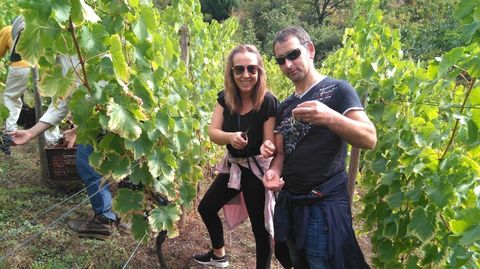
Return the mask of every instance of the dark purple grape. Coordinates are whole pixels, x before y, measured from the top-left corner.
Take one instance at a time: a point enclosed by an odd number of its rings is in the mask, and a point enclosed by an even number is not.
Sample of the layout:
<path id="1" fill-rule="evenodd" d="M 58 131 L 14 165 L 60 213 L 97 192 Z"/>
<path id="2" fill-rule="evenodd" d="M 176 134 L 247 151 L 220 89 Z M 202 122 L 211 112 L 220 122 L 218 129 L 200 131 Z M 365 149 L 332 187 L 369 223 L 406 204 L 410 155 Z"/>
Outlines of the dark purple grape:
<path id="1" fill-rule="evenodd" d="M 291 117 L 281 122 L 279 130 L 283 137 L 284 143 L 284 149 L 286 154 L 290 154 L 296 147 L 297 143 L 306 135 L 307 135 L 311 127 L 311 125 L 307 123 L 301 122 Z"/>
<path id="2" fill-rule="evenodd" d="M 11 151 L 10 147 L 13 145 L 13 141 L 11 136 L 7 134 L 2 134 L 0 138 L 0 151 L 1 149 L 5 154 L 9 156 L 11 155 Z"/>

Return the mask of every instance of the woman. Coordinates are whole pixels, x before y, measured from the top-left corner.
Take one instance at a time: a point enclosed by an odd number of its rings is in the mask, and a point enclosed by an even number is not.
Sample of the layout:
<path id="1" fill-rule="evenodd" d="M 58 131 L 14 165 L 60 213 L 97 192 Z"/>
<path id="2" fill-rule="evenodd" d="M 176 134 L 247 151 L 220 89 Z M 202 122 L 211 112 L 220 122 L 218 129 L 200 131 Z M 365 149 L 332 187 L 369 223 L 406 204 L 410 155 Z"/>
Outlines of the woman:
<path id="1" fill-rule="evenodd" d="M 251 224 L 256 244 L 256 268 L 270 268 L 271 252 L 269 230 L 265 226 L 265 215 L 264 211 L 266 192 L 261 180 L 263 172 L 268 167 L 270 159 L 260 157 L 260 148 L 263 142 L 270 144 L 274 141 L 274 133 L 275 117 L 278 101 L 266 88 L 266 77 L 262 59 L 256 47 L 251 45 L 239 45 L 232 50 L 228 57 L 224 77 L 225 90 L 219 92 L 209 131 L 210 140 L 219 145 L 226 145 L 227 152 L 220 166 L 220 173 L 205 194 L 199 205 L 199 212 L 208 230 L 213 248 L 208 253 L 194 255 L 194 260 L 199 263 L 221 267 L 229 266 L 225 252 L 222 224 L 217 212 L 233 198 L 242 192 L 245 204 Z"/>

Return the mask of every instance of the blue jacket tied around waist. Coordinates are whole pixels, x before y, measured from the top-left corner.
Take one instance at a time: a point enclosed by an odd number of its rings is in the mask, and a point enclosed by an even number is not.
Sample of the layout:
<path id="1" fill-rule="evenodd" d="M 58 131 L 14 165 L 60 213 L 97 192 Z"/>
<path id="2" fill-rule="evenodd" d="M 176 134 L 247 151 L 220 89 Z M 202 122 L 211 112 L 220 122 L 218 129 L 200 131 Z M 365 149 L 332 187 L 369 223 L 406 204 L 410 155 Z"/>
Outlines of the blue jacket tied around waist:
<path id="1" fill-rule="evenodd" d="M 347 186 L 347 176 L 345 172 L 341 172 L 331 178 L 326 182 L 316 187 L 308 194 L 298 195 L 294 195 L 284 189 L 280 192 L 276 202 L 274 218 L 275 242 L 286 242 L 288 238 L 295 244 L 295 248 L 300 251 L 304 249 L 306 238 L 309 214 L 309 205 L 315 203 L 319 203 L 327 223 L 328 231 L 328 267 L 338 269 L 370 268 L 365 261 L 355 236 L 352 226 L 351 210 L 348 197 Z"/>

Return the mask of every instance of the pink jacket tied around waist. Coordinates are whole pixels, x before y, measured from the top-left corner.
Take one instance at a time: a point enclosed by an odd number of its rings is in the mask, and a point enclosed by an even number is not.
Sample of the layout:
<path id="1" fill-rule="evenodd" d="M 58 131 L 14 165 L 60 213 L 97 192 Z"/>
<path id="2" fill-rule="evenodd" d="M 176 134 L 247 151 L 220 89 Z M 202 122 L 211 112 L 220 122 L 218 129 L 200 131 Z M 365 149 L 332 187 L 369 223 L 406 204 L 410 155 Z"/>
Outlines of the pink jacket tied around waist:
<path id="1" fill-rule="evenodd" d="M 262 179 L 262 175 L 269 167 L 272 158 L 264 158 L 260 155 L 248 158 L 239 158 L 233 157 L 227 152 L 224 156 L 219 164 L 217 164 L 216 168 L 219 173 L 228 174 L 230 175 L 228 187 L 233 189 L 240 190 L 241 184 L 241 176 L 242 174 L 240 166 L 251 169 L 254 175 L 260 180 Z M 242 193 L 240 193 L 233 198 L 223 207 L 224 213 L 224 219 L 227 227 L 231 230 L 240 225 L 243 221 L 247 219 L 248 215 Z M 272 191 L 265 189 L 265 201 L 264 214 L 265 228 L 272 238 L 274 237 L 273 222 L 273 216 L 275 204 L 274 195 Z M 259 170 L 258 166 L 254 163 L 253 158 L 255 158 L 263 171 Z M 248 162 L 248 161 L 250 161 L 250 166 Z"/>

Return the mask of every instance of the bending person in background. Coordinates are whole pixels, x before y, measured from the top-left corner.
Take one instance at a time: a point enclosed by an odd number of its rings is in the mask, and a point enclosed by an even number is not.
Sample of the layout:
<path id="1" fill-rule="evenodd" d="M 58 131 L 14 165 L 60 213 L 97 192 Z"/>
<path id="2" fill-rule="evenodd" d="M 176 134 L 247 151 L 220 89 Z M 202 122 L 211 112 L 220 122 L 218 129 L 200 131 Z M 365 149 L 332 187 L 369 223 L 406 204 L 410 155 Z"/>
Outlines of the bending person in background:
<path id="1" fill-rule="evenodd" d="M 226 145 L 227 152 L 219 166 L 220 173 L 215 179 L 200 202 L 198 209 L 210 235 L 212 248 L 208 253 L 194 255 L 194 260 L 200 264 L 211 265 L 218 267 L 227 267 L 228 263 L 224 245 L 224 236 L 222 224 L 218 214 L 219 210 L 233 198 L 242 193 L 255 239 L 256 247 L 256 268 L 270 268 L 271 256 L 272 251 L 270 245 L 271 238 L 265 224 L 269 220 L 265 218 L 265 206 L 274 200 L 266 201 L 268 195 L 261 181 L 262 173 L 268 166 L 271 160 L 260 157 L 260 147 L 265 140 L 274 141 L 274 129 L 277 100 L 266 88 L 266 76 L 261 56 L 255 46 L 249 45 L 239 45 L 232 50 L 227 59 L 224 78 L 225 89 L 218 94 L 217 103 L 214 110 L 209 132 L 210 140 L 219 145 Z"/>
<path id="2" fill-rule="evenodd" d="M 114 231 L 114 225 L 118 223 L 117 216 L 112 210 L 112 197 L 108 186 L 102 185 L 102 176 L 95 171 L 89 163 L 89 157 L 94 148 L 90 145 L 77 144 L 76 161 L 76 167 L 81 178 L 87 190 L 94 213 L 94 217 L 90 220 L 85 219 L 71 220 L 67 223 L 69 228 L 77 233 L 81 236 L 93 237 L 102 240 L 110 238 Z M 40 119 L 38 123 L 31 128 L 26 130 L 19 130 L 8 133 L 13 137 L 13 142 L 17 145 L 21 145 L 26 143 L 40 134 L 49 128 L 59 123 L 68 113 L 67 101 L 60 101 L 58 105 L 51 104 L 46 112 Z M 62 72 L 66 73 L 73 63 L 77 64 L 78 60 L 65 56 L 60 56 L 57 60 L 62 67 Z M 64 132 L 65 144 L 69 147 L 74 147 L 76 138 L 76 127 Z"/>
<path id="3" fill-rule="evenodd" d="M 6 26 L 0 30 L 0 58 L 5 56 L 9 52 L 10 54 L 9 59 L 10 65 L 8 69 L 8 73 L 5 88 L 3 95 L 4 105 L 9 109 L 9 115 L 5 123 L 5 131 L 8 132 L 14 131 L 18 129 L 17 122 L 19 118 L 22 106 L 22 96 L 27 88 L 32 66 L 27 62 L 17 53 L 16 49 L 22 33 L 25 27 L 25 21 L 23 16 L 17 16 L 13 21 L 11 26 Z M 56 143 L 60 137 L 58 127 L 54 127 L 52 131 L 46 131 L 45 136 L 47 143 Z"/>
<path id="4" fill-rule="evenodd" d="M 376 143 L 376 129 L 367 116 L 354 88 L 345 81 L 337 80 L 321 75 L 314 67 L 315 46 L 308 35 L 302 27 L 289 27 L 277 33 L 273 41 L 274 54 L 281 71 L 295 84 L 295 92 L 280 104 L 277 115 L 276 132 L 276 153 L 269 169 L 265 174 L 263 182 L 266 188 L 276 191 L 281 190 L 276 202 L 274 218 L 276 256 L 284 267 L 319 269 L 328 268 L 343 269 L 368 268 L 358 244 L 352 227 L 351 206 L 349 202 L 345 164 L 347 143 L 360 148 L 372 149 Z"/>
<path id="5" fill-rule="evenodd" d="M 17 122 L 20 115 L 22 104 L 21 97 L 27 88 L 28 82 L 30 75 L 31 65 L 20 57 L 20 56 L 15 50 L 22 32 L 25 27 L 24 16 L 17 16 L 13 21 L 11 26 L 6 26 L 0 30 L 0 57 L 4 57 L 7 52 L 10 52 L 9 60 L 10 64 L 7 77 L 6 86 L 3 95 L 4 105 L 9 109 L 9 115 L 5 123 L 5 130 L 8 132 L 18 130 Z"/>

